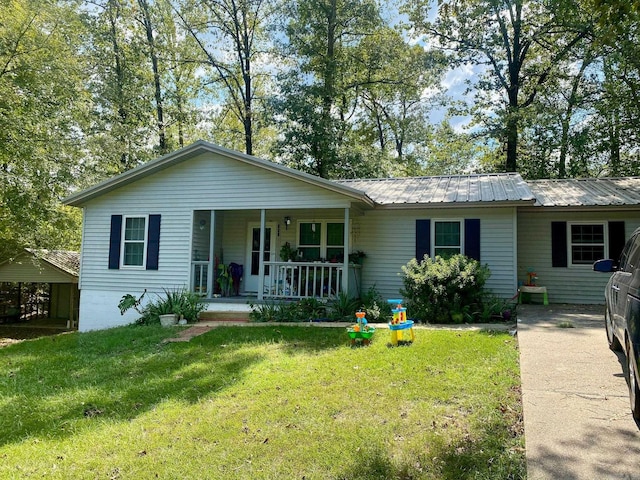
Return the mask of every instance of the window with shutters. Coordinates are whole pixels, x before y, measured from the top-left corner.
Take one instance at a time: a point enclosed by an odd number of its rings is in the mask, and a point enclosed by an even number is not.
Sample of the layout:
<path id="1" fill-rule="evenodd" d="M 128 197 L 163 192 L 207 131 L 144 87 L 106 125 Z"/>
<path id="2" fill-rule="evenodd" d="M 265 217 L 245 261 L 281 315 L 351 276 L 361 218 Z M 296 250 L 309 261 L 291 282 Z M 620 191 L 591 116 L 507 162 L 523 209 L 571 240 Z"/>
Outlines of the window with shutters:
<path id="1" fill-rule="evenodd" d="M 591 265 L 597 260 L 605 258 L 607 249 L 606 244 L 606 232 L 604 223 L 568 223 L 569 231 L 569 248 L 571 265 Z"/>
<path id="2" fill-rule="evenodd" d="M 124 223 L 122 231 L 122 244 L 121 267 L 144 267 L 147 247 L 147 216 L 135 217 L 124 217 Z"/>

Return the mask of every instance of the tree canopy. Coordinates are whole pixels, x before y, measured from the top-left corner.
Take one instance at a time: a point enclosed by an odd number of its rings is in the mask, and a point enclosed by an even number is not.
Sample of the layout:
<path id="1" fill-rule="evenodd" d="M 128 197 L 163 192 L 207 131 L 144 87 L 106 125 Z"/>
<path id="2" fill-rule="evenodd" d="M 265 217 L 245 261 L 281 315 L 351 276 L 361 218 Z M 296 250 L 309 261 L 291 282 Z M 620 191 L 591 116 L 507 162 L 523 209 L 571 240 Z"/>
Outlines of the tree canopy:
<path id="1" fill-rule="evenodd" d="M 482 171 L 518 171 L 528 178 L 639 174 L 640 71 L 639 2 L 592 0 L 438 0 L 406 0 L 384 3 L 367 0 L 49 0 L 0 0 L 0 257 L 26 246 L 78 248 L 80 213 L 60 206 L 61 197 L 201 138 L 328 178 L 424 175 Z"/>

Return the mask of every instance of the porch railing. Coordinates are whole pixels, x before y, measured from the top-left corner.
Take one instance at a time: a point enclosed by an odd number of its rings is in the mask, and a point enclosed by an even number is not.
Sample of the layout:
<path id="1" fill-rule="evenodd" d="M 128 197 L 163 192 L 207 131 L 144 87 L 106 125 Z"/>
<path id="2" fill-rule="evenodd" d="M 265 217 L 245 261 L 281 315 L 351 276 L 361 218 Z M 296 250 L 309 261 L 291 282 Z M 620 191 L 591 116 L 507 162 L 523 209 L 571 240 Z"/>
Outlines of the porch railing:
<path id="1" fill-rule="evenodd" d="M 205 296 L 209 295 L 208 289 L 209 261 L 191 261 L 191 270 L 192 285 L 193 291 L 201 295 Z"/>
<path id="2" fill-rule="evenodd" d="M 270 261 L 265 263 L 265 268 L 268 272 L 264 279 L 264 298 L 295 298 L 299 299 L 312 297 L 319 298 L 327 298 L 335 295 L 342 290 L 342 272 L 345 267 L 344 263 L 312 262 L 288 262 Z"/>
<path id="3" fill-rule="evenodd" d="M 316 298 L 328 298 L 334 296 L 343 289 L 343 270 L 346 264 L 340 263 L 318 262 L 292 262 L 266 261 L 265 266 L 264 288 L 263 293 L 264 298 L 281 298 L 298 299 L 315 297 Z M 208 291 L 209 261 L 191 261 L 191 278 L 193 291 L 204 296 L 209 296 L 212 292 Z"/>

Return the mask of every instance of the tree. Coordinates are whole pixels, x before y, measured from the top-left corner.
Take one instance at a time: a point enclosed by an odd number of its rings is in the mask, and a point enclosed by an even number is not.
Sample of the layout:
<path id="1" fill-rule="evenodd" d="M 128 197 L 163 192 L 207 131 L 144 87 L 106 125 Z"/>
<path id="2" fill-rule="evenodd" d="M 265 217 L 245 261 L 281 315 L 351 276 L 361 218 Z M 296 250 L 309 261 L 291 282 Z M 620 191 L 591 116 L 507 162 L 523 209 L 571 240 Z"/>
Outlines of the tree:
<path id="1" fill-rule="evenodd" d="M 82 132 L 86 125 L 88 97 L 82 86 L 86 71 L 79 51 L 84 30 L 75 4 L 64 2 L 40 2 L 25 0 L 7 0 L 0 11 L 0 258 L 5 258 L 25 246 L 50 248 L 79 247 L 79 214 L 59 205 L 60 198 L 66 195 L 82 171 L 78 161 L 81 156 Z"/>
<path id="2" fill-rule="evenodd" d="M 432 128 L 428 119 L 430 110 L 440 98 L 440 81 L 445 70 L 444 56 L 436 51 L 426 51 L 421 45 L 410 45 L 397 30 L 382 26 L 374 34 L 363 38 L 356 50 L 357 70 L 353 73 L 354 82 L 359 90 L 359 101 L 364 112 L 356 118 L 357 128 L 364 133 L 369 142 L 377 147 L 388 160 L 387 174 L 399 175 L 418 174 L 422 171 L 427 155 L 426 145 Z"/>
<path id="3" fill-rule="evenodd" d="M 90 161 L 98 179 L 128 170 L 150 159 L 155 155 L 148 139 L 153 137 L 154 126 L 153 100 L 154 96 L 153 78 L 146 66 L 144 48 L 146 41 L 142 35 L 131 4 L 117 0 L 98 0 L 88 19 L 90 33 L 88 54 L 92 69 L 87 88 L 92 92 L 95 105 L 91 128 L 87 138 Z"/>
<path id="4" fill-rule="evenodd" d="M 500 93 L 504 103 L 498 114 L 503 124 L 502 133 L 506 146 L 506 171 L 516 171 L 518 167 L 517 159 L 519 127 L 523 110 L 531 106 L 548 79 L 556 74 L 560 65 L 574 49 L 590 38 L 591 26 L 575 3 L 570 0 L 558 0 L 550 2 L 540 2 L 520 0 L 440 0 L 437 18 L 432 22 L 428 21 L 431 2 L 427 0 L 411 0 L 405 7 L 418 31 L 426 33 L 428 39 L 437 39 L 442 47 L 451 52 L 453 61 L 458 65 L 468 63 L 485 67 L 485 73 L 477 86 L 479 93 L 486 92 L 488 96 L 475 112 L 486 111 L 486 106 L 494 101 L 493 94 Z"/>
<path id="5" fill-rule="evenodd" d="M 351 119 L 357 114 L 358 96 L 361 80 L 356 78 L 354 70 L 358 69 L 357 48 L 363 39 L 370 35 L 375 35 L 381 23 L 377 6 L 371 0 L 318 0 L 313 2 L 301 1 L 292 4 L 286 29 L 286 43 L 283 50 L 290 64 L 290 70 L 280 78 L 281 94 L 275 105 L 283 138 L 277 147 L 278 156 L 290 165 L 326 178 L 338 176 L 363 176 L 376 170 L 374 163 L 365 164 L 362 150 L 357 148 L 345 149 L 351 127 Z"/>
<path id="6" fill-rule="evenodd" d="M 266 54 L 266 40 L 263 29 L 273 13 L 273 4 L 267 0 L 202 0 L 194 4 L 183 3 L 179 14 L 185 28 L 195 40 L 205 58 L 205 62 L 215 71 L 212 82 L 222 85 L 225 94 L 222 100 L 227 109 L 241 123 L 244 137 L 244 149 L 247 154 L 253 154 L 256 110 L 255 101 L 263 76 L 256 71 L 256 66 Z"/>
<path id="7" fill-rule="evenodd" d="M 156 115 L 158 138 L 158 149 L 160 154 L 167 153 L 167 145 L 163 102 L 163 93 L 160 68 L 158 54 L 154 32 L 158 30 L 152 17 L 150 6 L 148 0 L 138 0 L 138 5 L 140 9 L 140 16 L 139 20 L 144 29 L 146 40 L 147 54 L 151 63 L 152 68 L 154 91 L 154 95 L 156 107 Z"/>

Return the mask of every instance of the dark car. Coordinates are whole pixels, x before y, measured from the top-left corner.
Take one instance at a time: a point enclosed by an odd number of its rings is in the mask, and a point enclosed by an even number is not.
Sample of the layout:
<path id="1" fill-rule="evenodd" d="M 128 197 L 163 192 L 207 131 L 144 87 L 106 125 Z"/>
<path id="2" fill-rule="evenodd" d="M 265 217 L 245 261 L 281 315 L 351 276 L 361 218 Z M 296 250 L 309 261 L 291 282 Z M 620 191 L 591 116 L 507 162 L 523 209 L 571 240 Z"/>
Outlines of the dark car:
<path id="1" fill-rule="evenodd" d="M 594 270 L 604 272 L 613 272 L 605 290 L 606 307 L 605 312 L 605 325 L 608 343 L 610 348 L 615 351 L 624 351 L 627 361 L 627 379 L 629 388 L 631 405 L 633 416 L 636 420 L 640 420 L 640 376 L 639 372 L 640 338 L 640 227 L 633 234 L 624 247 L 618 262 L 611 260 L 599 260 L 593 265 Z"/>

